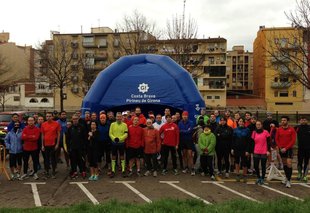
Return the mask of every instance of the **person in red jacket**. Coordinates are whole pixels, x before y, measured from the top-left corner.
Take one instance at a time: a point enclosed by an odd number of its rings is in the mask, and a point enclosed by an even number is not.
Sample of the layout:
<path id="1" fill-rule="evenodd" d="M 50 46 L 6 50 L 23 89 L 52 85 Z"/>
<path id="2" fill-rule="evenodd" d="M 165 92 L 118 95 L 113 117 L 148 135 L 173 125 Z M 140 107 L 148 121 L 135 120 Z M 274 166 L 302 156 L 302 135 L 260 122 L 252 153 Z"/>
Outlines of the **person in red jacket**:
<path id="1" fill-rule="evenodd" d="M 144 128 L 144 154 L 147 170 L 144 175 L 144 176 L 148 176 L 150 175 L 152 170 L 153 170 L 153 176 L 157 178 L 158 163 L 157 159 L 157 155 L 160 151 L 160 144 L 161 142 L 158 130 L 154 128 L 153 124 L 151 119 L 147 119 L 146 124 L 146 128 Z"/>
<path id="2" fill-rule="evenodd" d="M 128 176 L 132 176 L 133 173 L 132 168 L 134 163 L 136 163 L 137 171 L 137 175 L 139 176 L 141 175 L 140 170 L 140 160 L 143 156 L 143 145 L 144 147 L 143 139 L 144 139 L 142 126 L 141 128 L 139 125 L 139 120 L 138 116 L 133 118 L 133 123 L 132 125 L 128 127 L 128 137 L 126 141 L 127 152 L 125 153 L 128 155 L 129 163 L 129 171 Z"/>
<path id="3" fill-rule="evenodd" d="M 293 147 L 296 141 L 296 133 L 293 127 L 290 127 L 288 124 L 289 119 L 288 116 L 282 116 L 281 119 L 281 127 L 279 127 L 276 133 L 276 137 L 275 140 L 280 151 L 280 155 L 282 159 L 282 161 L 284 165 L 284 169 L 286 177 L 286 180 L 282 182 L 285 184 L 287 188 L 291 188 L 291 182 L 290 182 L 292 174 L 292 165 L 293 151 Z"/>
<path id="4" fill-rule="evenodd" d="M 37 172 L 39 160 L 38 146 L 38 142 L 40 135 L 40 130 L 39 128 L 35 126 L 35 121 L 33 117 L 29 117 L 27 121 L 28 125 L 24 128 L 22 133 L 23 147 L 23 161 L 24 165 L 23 169 L 24 174 L 21 176 L 21 180 L 27 177 L 28 165 L 30 155 L 31 156 L 33 163 L 33 168 L 34 172 L 33 177 L 36 181 L 38 178 Z"/>
<path id="5" fill-rule="evenodd" d="M 172 121 L 171 115 L 166 115 L 166 119 L 167 123 L 166 123 L 160 128 L 159 132 L 160 136 L 163 132 L 162 148 L 163 162 L 163 169 L 162 173 L 164 176 L 167 172 L 167 163 L 170 151 L 172 159 L 174 174 L 177 175 L 178 173 L 177 167 L 176 150 L 178 149 L 179 143 L 179 130 L 178 126 L 174 123 Z"/>

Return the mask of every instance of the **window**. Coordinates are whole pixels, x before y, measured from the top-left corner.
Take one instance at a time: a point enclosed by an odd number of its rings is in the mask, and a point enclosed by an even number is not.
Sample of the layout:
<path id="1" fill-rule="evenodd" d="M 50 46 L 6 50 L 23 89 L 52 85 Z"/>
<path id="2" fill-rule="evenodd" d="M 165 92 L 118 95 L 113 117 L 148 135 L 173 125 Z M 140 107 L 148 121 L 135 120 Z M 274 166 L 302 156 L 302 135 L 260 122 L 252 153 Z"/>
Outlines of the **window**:
<path id="1" fill-rule="evenodd" d="M 292 94 L 294 96 L 292 97 L 297 97 L 297 91 L 294 90 Z"/>
<path id="2" fill-rule="evenodd" d="M 212 99 L 212 96 L 207 96 L 207 99 Z"/>
<path id="3" fill-rule="evenodd" d="M 38 103 L 38 100 L 35 98 L 31 98 L 29 101 L 29 103 Z"/>
<path id="4" fill-rule="evenodd" d="M 215 99 L 220 99 L 220 96 L 215 96 Z"/>
<path id="5" fill-rule="evenodd" d="M 228 88 L 230 84 L 229 83 L 225 84 L 227 85 Z"/>
<path id="6" fill-rule="evenodd" d="M 228 75 L 226 77 L 228 80 L 230 76 Z"/>
<path id="7" fill-rule="evenodd" d="M 101 38 L 103 39 L 99 39 L 99 46 L 102 47 L 107 47 L 107 39 L 105 38 Z"/>
<path id="8" fill-rule="evenodd" d="M 14 96 L 14 101 L 20 101 L 20 97 L 18 96 Z"/>
<path id="9" fill-rule="evenodd" d="M 41 101 L 41 103 L 49 103 L 49 100 L 47 98 L 43 98 Z"/>
<path id="10" fill-rule="evenodd" d="M 114 47 L 118 47 L 120 43 L 119 39 L 115 39 L 113 43 L 113 45 Z"/>
<path id="11" fill-rule="evenodd" d="M 38 87 L 40 89 L 45 89 L 45 85 L 41 84 L 39 84 Z"/>
<path id="12" fill-rule="evenodd" d="M 274 93 L 274 97 L 278 97 L 278 91 L 275 91 Z"/>
<path id="13" fill-rule="evenodd" d="M 280 91 L 279 93 L 279 97 L 288 97 L 288 91 Z"/>
<path id="14" fill-rule="evenodd" d="M 278 82 L 278 77 L 275 77 L 274 80 L 274 82 Z"/>
<path id="15" fill-rule="evenodd" d="M 288 43 L 288 38 L 281 38 L 280 42 L 282 43 L 280 43 L 281 47 L 286 47 Z"/>

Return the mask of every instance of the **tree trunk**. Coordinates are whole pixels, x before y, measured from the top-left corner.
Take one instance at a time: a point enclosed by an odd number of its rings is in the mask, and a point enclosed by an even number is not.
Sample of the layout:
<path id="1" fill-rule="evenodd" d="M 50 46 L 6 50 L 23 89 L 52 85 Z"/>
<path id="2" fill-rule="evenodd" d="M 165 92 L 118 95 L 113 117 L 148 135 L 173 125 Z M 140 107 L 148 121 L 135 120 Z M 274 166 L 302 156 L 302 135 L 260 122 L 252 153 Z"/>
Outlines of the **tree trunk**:
<path id="1" fill-rule="evenodd" d="M 64 103 L 63 91 L 63 87 L 61 87 L 60 90 L 60 111 L 61 113 L 64 109 L 64 105 L 63 107 L 64 104 L 63 101 Z"/>

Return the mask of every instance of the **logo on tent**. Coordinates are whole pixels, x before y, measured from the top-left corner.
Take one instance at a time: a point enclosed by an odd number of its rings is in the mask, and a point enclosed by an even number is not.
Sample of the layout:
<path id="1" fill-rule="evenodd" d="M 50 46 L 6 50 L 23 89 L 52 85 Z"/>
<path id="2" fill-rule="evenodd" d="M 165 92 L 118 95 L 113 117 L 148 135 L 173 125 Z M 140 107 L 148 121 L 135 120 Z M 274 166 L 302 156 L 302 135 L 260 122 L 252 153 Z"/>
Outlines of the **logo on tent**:
<path id="1" fill-rule="evenodd" d="M 149 87 L 148 84 L 143 83 L 138 85 L 140 86 L 138 87 L 139 91 L 139 92 L 144 93 L 148 92 Z"/>

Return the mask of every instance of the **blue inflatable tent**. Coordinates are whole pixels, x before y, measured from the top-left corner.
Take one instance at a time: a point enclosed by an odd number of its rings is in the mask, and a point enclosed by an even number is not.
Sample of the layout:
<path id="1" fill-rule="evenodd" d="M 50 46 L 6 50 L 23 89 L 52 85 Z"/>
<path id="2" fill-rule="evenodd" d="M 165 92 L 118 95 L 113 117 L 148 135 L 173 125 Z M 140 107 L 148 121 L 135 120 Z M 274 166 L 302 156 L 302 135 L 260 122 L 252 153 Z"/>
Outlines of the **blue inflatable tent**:
<path id="1" fill-rule="evenodd" d="M 194 82 L 189 73 L 168 56 L 147 54 L 123 56 L 104 70 L 100 72 L 84 99 L 82 103 L 82 115 L 85 111 L 98 112 L 104 110 L 120 110 L 131 109 L 139 105 L 144 113 L 146 108 L 155 111 L 160 108 L 162 111 L 164 107 L 170 107 L 180 111 L 188 111 L 190 120 L 194 120 L 195 115 L 199 114 L 201 108 L 205 108 L 205 104 Z"/>

